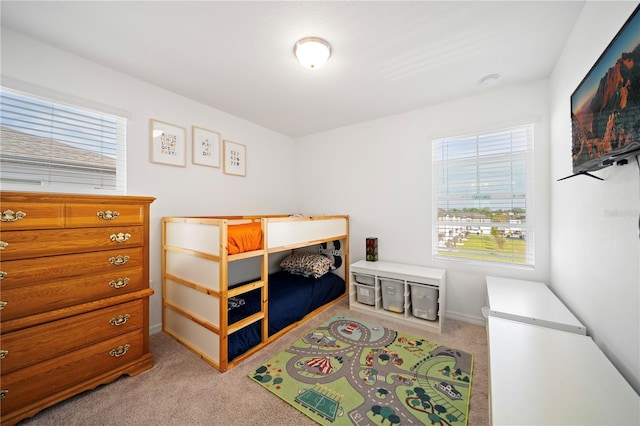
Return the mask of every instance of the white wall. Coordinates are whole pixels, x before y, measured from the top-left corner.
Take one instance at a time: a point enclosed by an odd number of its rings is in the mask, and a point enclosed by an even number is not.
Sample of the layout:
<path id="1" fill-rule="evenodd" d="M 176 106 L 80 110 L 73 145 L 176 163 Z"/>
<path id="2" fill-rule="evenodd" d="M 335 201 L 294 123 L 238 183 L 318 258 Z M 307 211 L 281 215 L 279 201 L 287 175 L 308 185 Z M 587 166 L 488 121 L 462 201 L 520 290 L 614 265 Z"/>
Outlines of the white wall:
<path id="1" fill-rule="evenodd" d="M 350 215 L 350 262 L 364 259 L 365 237 L 379 237 L 379 259 L 384 260 L 447 268 L 447 315 L 459 319 L 484 324 L 480 311 L 486 300 L 485 274 L 541 281 L 549 281 L 549 242 L 548 87 L 547 80 L 525 86 L 514 87 L 381 119 L 297 139 L 296 148 L 298 191 L 296 198 L 301 210 L 311 213 L 345 213 Z M 516 267 L 477 265 L 462 265 L 456 262 L 432 260 L 432 193 L 431 139 L 487 130 L 535 121 L 535 209 L 528 209 L 528 219 L 535 219 L 535 269 Z"/>
<path id="2" fill-rule="evenodd" d="M 639 387 L 640 257 L 637 228 L 639 182 L 637 169 L 632 166 L 614 167 L 597 173 L 606 179 L 605 183 L 582 177 L 556 183 L 556 179 L 570 174 L 570 144 L 569 95 L 635 7 L 635 2 L 588 2 L 550 81 L 510 88 L 303 138 L 296 141 L 225 113 L 3 29 L 2 34 L 2 84 L 10 82 L 23 88 L 38 87 L 125 112 L 128 117 L 128 182 L 129 194 L 155 196 L 151 220 L 151 276 L 157 293 L 151 299 L 151 324 L 157 332 L 161 322 L 160 287 L 160 217 L 170 215 L 304 212 L 309 213 L 348 213 L 351 217 L 351 262 L 364 258 L 364 239 L 369 236 L 379 237 L 381 259 L 447 268 L 448 274 L 448 315 L 483 324 L 479 308 L 485 303 L 484 276 L 488 274 L 548 282 L 588 328 L 595 340 L 638 391 Z M 536 173 L 534 182 L 536 194 L 534 216 L 536 231 L 536 269 L 467 265 L 431 260 L 431 139 L 519 123 L 535 118 Z M 196 125 L 220 131 L 224 137 L 247 145 L 248 173 L 246 178 L 225 175 L 219 170 L 190 164 L 184 169 L 149 162 L 149 120 L 153 118 L 189 128 Z"/>
<path id="3" fill-rule="evenodd" d="M 604 182 L 582 176 L 559 182 L 555 180 L 571 174 L 571 146 L 570 99 L 571 94 L 636 7 L 637 2 L 587 2 L 550 80 L 551 94 L 551 271 L 552 287 L 585 325 L 590 335 L 636 390 L 640 391 L 640 244 L 638 230 L 640 180 L 638 167 L 634 164 L 615 166 L 593 173 L 603 178 Z"/>
<path id="4" fill-rule="evenodd" d="M 18 89 L 36 90 L 78 100 L 89 105 L 101 105 L 128 115 L 127 177 L 129 194 L 157 197 L 151 208 L 151 246 L 150 273 L 156 293 L 151 297 L 150 321 L 153 332 L 161 330 L 161 217 L 176 215 L 201 215 L 283 213 L 294 211 L 294 196 L 288 188 L 293 179 L 293 140 L 251 123 L 67 53 L 3 29 L 1 50 L 2 84 L 10 84 Z M 150 163 L 150 122 L 152 118 L 187 128 L 187 142 L 191 144 L 191 126 L 195 125 L 220 132 L 224 138 L 247 145 L 247 177 L 224 175 L 221 169 L 191 165 L 191 146 L 188 151 L 186 168 Z M 225 83 L 211 81 L 212 85 Z"/>

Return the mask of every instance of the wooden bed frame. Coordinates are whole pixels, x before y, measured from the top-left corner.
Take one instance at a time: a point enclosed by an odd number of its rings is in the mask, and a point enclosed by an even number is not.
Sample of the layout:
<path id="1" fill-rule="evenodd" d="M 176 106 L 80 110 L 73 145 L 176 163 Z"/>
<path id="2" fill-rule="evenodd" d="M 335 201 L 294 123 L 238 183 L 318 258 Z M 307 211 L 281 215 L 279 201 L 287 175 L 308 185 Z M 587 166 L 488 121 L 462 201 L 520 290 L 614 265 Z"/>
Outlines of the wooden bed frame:
<path id="1" fill-rule="evenodd" d="M 348 215 L 318 216 L 280 216 L 250 216 L 164 217 L 162 223 L 162 230 L 163 310 L 162 314 L 163 330 L 214 367 L 221 371 L 226 371 L 298 325 L 338 302 L 348 295 L 348 285 L 340 297 L 307 314 L 303 319 L 290 325 L 272 336 L 268 336 L 268 276 L 271 269 L 278 269 L 280 260 L 295 250 L 308 251 L 309 247 L 340 240 L 343 253 L 342 266 L 334 272 L 346 280 L 349 275 L 348 246 Z M 229 255 L 227 250 L 229 226 L 259 221 L 262 231 L 262 247 L 256 250 Z M 261 320 L 262 342 L 233 360 L 228 360 L 228 335 Z M 228 299 L 261 288 L 261 311 L 233 324 L 228 324 Z"/>

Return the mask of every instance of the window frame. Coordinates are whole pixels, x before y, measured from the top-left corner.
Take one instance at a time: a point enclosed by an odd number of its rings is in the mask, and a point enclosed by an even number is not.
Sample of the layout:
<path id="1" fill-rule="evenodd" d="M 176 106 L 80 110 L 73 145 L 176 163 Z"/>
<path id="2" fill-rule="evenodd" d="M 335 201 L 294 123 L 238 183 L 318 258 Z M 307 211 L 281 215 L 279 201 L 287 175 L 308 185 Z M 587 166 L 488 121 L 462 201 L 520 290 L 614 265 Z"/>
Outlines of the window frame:
<path id="1" fill-rule="evenodd" d="M 454 262 L 484 266 L 496 266 L 534 269 L 536 264 L 535 259 L 535 239 L 534 218 L 535 214 L 534 181 L 535 136 L 537 125 L 534 119 L 525 121 L 471 132 L 454 136 L 431 138 L 432 155 L 432 259 L 438 261 Z M 514 157 L 521 156 L 524 161 L 524 177 L 525 187 L 523 192 L 525 223 L 521 224 L 506 222 L 486 222 L 479 216 L 472 220 L 458 222 L 462 227 L 467 223 L 479 227 L 482 223 L 508 229 L 510 225 L 517 225 L 509 228 L 521 228 L 522 238 L 525 242 L 524 261 L 520 262 L 488 259 L 491 250 L 485 249 L 478 251 L 479 257 L 464 255 L 447 255 L 445 250 L 441 249 L 440 231 L 447 225 L 453 228 L 456 221 L 449 222 L 440 220 L 440 202 L 442 197 L 439 188 L 439 174 L 443 160 L 438 157 L 438 144 L 443 141 L 459 141 L 463 139 L 475 138 L 476 144 L 479 137 L 510 131 L 519 129 L 527 132 L 526 148 L 520 153 L 516 155 L 510 154 L 505 160 L 500 162 L 483 160 L 478 160 L 478 155 L 450 162 L 454 164 L 467 162 L 476 164 L 502 164 L 512 161 Z M 483 199 L 484 194 L 480 193 L 478 199 Z M 514 175 L 512 170 L 510 175 L 513 180 Z"/>

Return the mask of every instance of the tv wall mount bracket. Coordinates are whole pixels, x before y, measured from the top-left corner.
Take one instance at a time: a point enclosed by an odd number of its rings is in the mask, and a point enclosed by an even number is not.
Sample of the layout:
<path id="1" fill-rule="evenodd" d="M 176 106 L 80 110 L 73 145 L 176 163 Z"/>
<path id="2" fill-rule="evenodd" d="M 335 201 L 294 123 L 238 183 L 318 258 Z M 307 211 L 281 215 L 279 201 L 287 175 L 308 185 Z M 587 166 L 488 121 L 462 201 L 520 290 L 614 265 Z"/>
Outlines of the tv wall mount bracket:
<path id="1" fill-rule="evenodd" d="M 590 173 L 585 171 L 586 172 L 580 172 L 558 179 L 558 181 L 560 181 L 574 177 L 582 175 L 585 175 L 598 180 L 604 181 L 604 179 L 594 175 Z"/>

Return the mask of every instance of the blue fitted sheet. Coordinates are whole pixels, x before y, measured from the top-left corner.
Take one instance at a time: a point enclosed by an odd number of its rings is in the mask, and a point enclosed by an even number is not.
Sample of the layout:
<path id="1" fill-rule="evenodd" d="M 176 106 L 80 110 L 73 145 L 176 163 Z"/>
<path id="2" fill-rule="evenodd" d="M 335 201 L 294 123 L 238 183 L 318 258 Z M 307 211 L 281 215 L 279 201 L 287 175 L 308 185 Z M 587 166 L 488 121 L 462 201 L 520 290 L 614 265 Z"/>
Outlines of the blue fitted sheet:
<path id="1" fill-rule="evenodd" d="M 309 313 L 323 305 L 336 299 L 345 292 L 345 281 L 340 277 L 332 273 L 328 273 L 319 278 L 307 277 L 292 274 L 285 271 L 281 271 L 269 275 L 269 320 L 268 331 L 271 336 L 295 322 L 300 320 Z M 261 342 L 261 320 L 230 335 L 228 341 L 228 356 L 229 362 Z M 260 294 L 262 290 L 258 289 L 239 296 L 243 300 L 244 304 L 229 311 L 229 325 L 238 321 L 260 311 Z"/>

